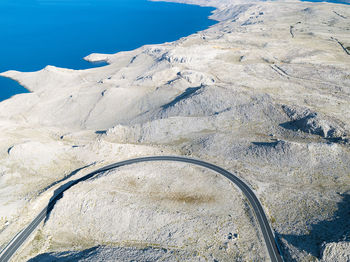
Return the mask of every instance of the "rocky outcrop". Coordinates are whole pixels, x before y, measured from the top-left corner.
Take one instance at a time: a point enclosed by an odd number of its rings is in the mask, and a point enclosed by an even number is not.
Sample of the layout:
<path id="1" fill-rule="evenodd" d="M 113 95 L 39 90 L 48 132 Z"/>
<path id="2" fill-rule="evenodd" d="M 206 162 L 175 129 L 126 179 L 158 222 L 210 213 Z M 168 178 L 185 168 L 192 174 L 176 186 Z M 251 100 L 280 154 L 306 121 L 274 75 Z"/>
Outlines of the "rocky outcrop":
<path id="1" fill-rule="evenodd" d="M 287 114 L 291 121 L 283 125 L 286 127 L 293 128 L 297 130 L 301 130 L 304 132 L 321 136 L 327 138 L 341 138 L 346 136 L 344 129 L 340 126 L 343 124 L 338 123 L 332 119 L 317 113 L 307 108 L 301 108 L 293 106 L 288 107 L 287 105 L 281 106 L 286 114 Z"/>

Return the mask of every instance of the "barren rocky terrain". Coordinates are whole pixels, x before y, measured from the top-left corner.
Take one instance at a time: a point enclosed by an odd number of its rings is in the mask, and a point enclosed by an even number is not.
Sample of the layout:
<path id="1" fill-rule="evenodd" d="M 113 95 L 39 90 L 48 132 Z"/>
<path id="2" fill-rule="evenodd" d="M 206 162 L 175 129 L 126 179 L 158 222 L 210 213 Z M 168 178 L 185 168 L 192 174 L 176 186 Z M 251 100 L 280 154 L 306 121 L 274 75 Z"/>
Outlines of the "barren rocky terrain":
<path id="1" fill-rule="evenodd" d="M 179 2 L 217 7 L 212 16 L 218 23 L 210 28 L 171 43 L 144 46 L 132 51 L 113 54 L 91 54 L 86 61 L 107 61 L 108 66 L 85 70 L 71 70 L 49 66 L 38 72 L 7 71 L 1 75 L 14 79 L 30 90 L 30 94 L 20 94 L 0 103 L 0 248 L 39 213 L 60 185 L 107 164 L 138 156 L 161 155 L 183 155 L 212 162 L 234 172 L 252 187 L 261 201 L 273 227 L 285 261 L 350 261 L 350 250 L 350 6 L 340 4 L 287 1 L 262 2 L 226 0 L 184 0 Z M 120 261 L 269 261 L 268 256 L 253 215 L 243 195 L 225 179 L 205 170 L 186 165 L 170 163 L 136 164 L 105 173 L 75 186 L 66 193 L 14 261 L 43 261 L 79 259 L 83 261 L 113 261 L 117 256 Z"/>

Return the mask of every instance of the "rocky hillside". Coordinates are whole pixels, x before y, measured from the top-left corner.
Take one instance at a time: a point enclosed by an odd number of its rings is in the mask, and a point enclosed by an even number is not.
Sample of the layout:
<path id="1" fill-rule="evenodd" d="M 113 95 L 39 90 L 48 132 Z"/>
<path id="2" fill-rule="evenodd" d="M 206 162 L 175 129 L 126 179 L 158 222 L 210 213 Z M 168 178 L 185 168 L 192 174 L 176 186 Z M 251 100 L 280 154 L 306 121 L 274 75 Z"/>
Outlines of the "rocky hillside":
<path id="1" fill-rule="evenodd" d="M 287 1 L 279 2 L 262 2 L 226 0 L 177 1 L 217 7 L 211 18 L 219 22 L 210 28 L 174 42 L 142 47 L 136 50 L 109 55 L 96 53 L 85 58 L 89 61 L 106 61 L 109 65 L 99 68 L 77 71 L 49 66 L 38 72 L 26 73 L 11 71 L 1 74 L 17 81 L 33 92 L 16 96 L 0 104 L 0 245 L 4 245 L 41 210 L 59 186 L 71 179 L 79 177 L 100 166 L 137 156 L 160 155 L 183 155 L 209 161 L 236 173 L 254 189 L 268 215 L 286 261 L 350 261 L 350 41 L 350 6 L 337 4 Z M 64 261 L 79 259 L 84 261 L 111 260 L 118 256 L 125 260 L 152 261 L 160 260 L 171 261 L 269 261 L 257 224 L 243 195 L 226 180 L 208 171 L 186 165 L 163 163 L 132 166 L 109 172 L 75 186 L 65 194 L 52 211 L 45 223 L 14 260 L 48 261 L 58 258 Z"/>

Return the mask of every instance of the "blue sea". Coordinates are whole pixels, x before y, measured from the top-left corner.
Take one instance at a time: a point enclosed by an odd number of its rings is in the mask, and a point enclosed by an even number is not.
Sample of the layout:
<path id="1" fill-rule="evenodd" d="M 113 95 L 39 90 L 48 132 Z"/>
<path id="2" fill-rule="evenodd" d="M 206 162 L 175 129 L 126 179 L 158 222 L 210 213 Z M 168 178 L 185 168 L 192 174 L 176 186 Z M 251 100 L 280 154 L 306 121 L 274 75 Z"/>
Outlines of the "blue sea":
<path id="1" fill-rule="evenodd" d="M 88 63 L 82 58 L 92 53 L 112 53 L 134 49 L 146 44 L 155 44 L 175 40 L 206 28 L 215 23 L 207 18 L 213 9 L 190 5 L 159 2 L 152 2 L 145 0 L 0 0 L 0 72 L 9 70 L 28 71 L 37 71 L 48 65 L 74 69 L 84 69 L 102 65 Z M 28 91 L 14 81 L 0 77 L 0 102 L 16 94 Z"/>
<path id="2" fill-rule="evenodd" d="M 344 1 L 340 0 L 302 0 L 300 1 L 307 2 L 317 2 L 315 3 L 322 2 L 326 2 L 338 4 L 344 4 L 348 5 L 350 4 L 350 0 L 342 0 Z"/>

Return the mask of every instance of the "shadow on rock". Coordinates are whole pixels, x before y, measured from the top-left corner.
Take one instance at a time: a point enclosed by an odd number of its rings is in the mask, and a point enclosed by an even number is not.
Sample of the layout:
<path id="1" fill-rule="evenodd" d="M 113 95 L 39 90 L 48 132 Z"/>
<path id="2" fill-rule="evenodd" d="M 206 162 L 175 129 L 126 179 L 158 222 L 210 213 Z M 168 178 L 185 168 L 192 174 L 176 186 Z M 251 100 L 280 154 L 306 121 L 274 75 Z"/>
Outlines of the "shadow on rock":
<path id="1" fill-rule="evenodd" d="M 203 87 L 204 86 L 201 86 L 197 87 L 187 88 L 183 93 L 178 96 L 173 100 L 169 103 L 162 106 L 163 109 L 166 109 L 170 107 L 175 105 L 176 104 L 180 101 L 190 96 L 195 93 L 195 92 Z"/>
<path id="2" fill-rule="evenodd" d="M 285 105 L 281 107 L 287 115 L 291 121 L 279 124 L 280 126 L 288 130 L 295 131 L 301 131 L 306 133 L 320 136 L 326 138 L 338 140 L 342 137 L 347 136 L 343 128 L 343 124 L 339 121 L 328 117 L 324 115 L 314 112 L 309 109 L 293 107 L 289 107 Z"/>
<path id="3" fill-rule="evenodd" d="M 169 258 L 174 257 L 173 251 L 170 251 L 164 248 L 159 248 L 147 247 L 143 248 L 131 247 L 119 247 L 97 246 L 88 249 L 76 251 L 54 252 L 47 253 L 41 254 L 29 260 L 29 262 L 38 262 L 61 261 L 59 262 L 68 261 L 124 261 L 165 261 L 174 260 Z"/>
<path id="4" fill-rule="evenodd" d="M 319 223 L 310 225 L 309 234 L 303 235 L 287 235 L 279 234 L 278 239 L 283 238 L 292 245 L 300 250 L 304 251 L 312 255 L 312 256 L 320 258 L 321 254 L 322 246 L 327 243 L 335 242 L 344 241 L 350 242 L 350 193 L 347 193 L 341 196 L 344 198 L 338 204 L 338 208 L 334 215 L 330 220 L 320 221 Z M 288 250 L 284 250 L 285 255 L 291 259 L 288 260 L 295 261 L 291 258 L 293 254 L 289 254 Z"/>
<path id="5" fill-rule="evenodd" d="M 63 192 L 65 191 L 77 183 L 77 181 L 82 181 L 80 179 L 76 180 L 70 181 L 61 186 L 57 189 L 55 190 L 53 195 L 51 198 L 47 207 L 46 215 L 44 223 L 45 222 L 46 224 L 46 222 L 49 218 L 51 212 L 54 206 L 57 202 L 57 201 L 63 197 Z M 95 164 L 95 162 L 93 163 L 77 169 L 73 171 L 68 175 L 62 179 L 56 182 L 52 185 L 49 187 L 53 187 L 52 186 L 70 178 L 76 174 L 80 171 L 91 166 Z"/>
<path id="6" fill-rule="evenodd" d="M 47 253 L 41 254 L 27 261 L 30 262 L 41 262 L 62 261 L 77 261 L 82 260 L 86 258 L 92 257 L 98 250 L 98 246 L 79 252 L 70 252 L 70 251 L 55 253 Z"/>
<path id="7" fill-rule="evenodd" d="M 253 145 L 258 146 L 273 147 L 277 146 L 278 145 L 278 141 L 275 141 L 271 142 L 252 142 Z"/>

